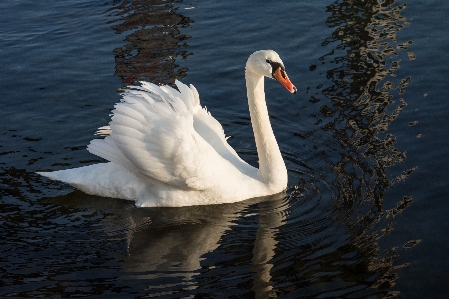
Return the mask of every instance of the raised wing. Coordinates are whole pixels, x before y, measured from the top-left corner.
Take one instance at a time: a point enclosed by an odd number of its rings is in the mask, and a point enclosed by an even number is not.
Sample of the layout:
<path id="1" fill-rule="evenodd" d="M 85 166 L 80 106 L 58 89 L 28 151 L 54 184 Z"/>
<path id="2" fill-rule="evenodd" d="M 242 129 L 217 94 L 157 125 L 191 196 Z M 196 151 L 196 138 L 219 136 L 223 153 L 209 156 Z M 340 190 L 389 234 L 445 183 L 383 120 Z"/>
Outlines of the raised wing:
<path id="1" fill-rule="evenodd" d="M 136 175 L 151 183 L 160 182 L 183 189 L 205 190 L 212 187 L 217 174 L 222 167 L 232 168 L 235 163 L 244 163 L 227 143 L 221 125 L 206 110 L 201 108 L 197 91 L 193 86 L 189 87 L 177 81 L 177 86 L 181 92 L 167 86 L 160 87 L 143 81 L 141 87 L 131 87 L 125 92 L 121 102 L 116 105 L 110 124 L 110 135 L 102 139 L 94 140 L 88 145 L 88 150 L 92 153 L 123 166 Z"/>
<path id="2" fill-rule="evenodd" d="M 211 114 L 206 107 L 201 107 L 200 102 L 199 95 L 196 89 L 192 84 L 189 88 L 176 79 L 177 88 L 181 91 L 181 98 L 191 110 L 194 120 L 194 128 L 197 133 L 214 148 L 216 152 L 235 166 L 238 168 L 248 166 L 248 164 L 240 158 L 233 148 L 227 143 L 227 137 L 226 137 L 222 126 Z M 171 88 L 166 86 L 162 88 Z"/>

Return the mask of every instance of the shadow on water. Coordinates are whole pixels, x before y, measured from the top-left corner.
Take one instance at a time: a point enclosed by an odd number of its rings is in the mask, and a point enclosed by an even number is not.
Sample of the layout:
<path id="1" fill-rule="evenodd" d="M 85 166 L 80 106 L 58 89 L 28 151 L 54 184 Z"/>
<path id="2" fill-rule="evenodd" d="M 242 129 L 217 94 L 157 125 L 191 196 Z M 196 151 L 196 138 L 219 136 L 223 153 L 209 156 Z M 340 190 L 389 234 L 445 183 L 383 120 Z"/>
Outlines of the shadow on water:
<path id="1" fill-rule="evenodd" d="M 406 6 L 395 1 L 337 1 L 327 7 L 328 17 L 327 26 L 336 30 L 322 44 L 330 50 L 310 70 L 323 72 L 327 76 L 319 88 L 322 92 L 310 98 L 310 102 L 319 106 L 318 129 L 300 137 L 306 141 L 315 134 L 330 134 L 316 150 L 317 154 L 304 162 L 298 157 L 285 153 L 291 176 L 299 183 L 282 194 L 232 204 L 175 208 L 134 208 L 133 203 L 84 195 L 76 191 L 64 196 L 45 199 L 37 204 L 22 194 L 41 193 L 36 183 L 57 189 L 55 183 L 42 183 L 41 179 L 11 168 L 5 175 L 19 182 L 21 178 L 27 180 L 27 191 L 22 184 L 3 196 L 14 202 L 1 211 L 2 225 L 8 224 L 3 233 L 2 255 L 16 260 L 15 264 L 3 265 L 5 290 L 2 295 L 26 297 L 60 294 L 67 296 L 113 296 L 190 298 L 386 298 L 398 295 L 394 287 L 398 276 L 395 270 L 405 265 L 394 264 L 401 248 L 380 248 L 379 239 L 393 230 L 395 217 L 411 204 L 412 199 L 404 195 L 390 211 L 383 207 L 384 193 L 394 184 L 407 178 L 415 169 L 407 170 L 391 179 L 389 168 L 405 160 L 405 153 L 395 147 L 395 136 L 388 132 L 389 126 L 405 107 L 404 92 L 411 81 L 411 77 L 397 78 L 395 71 L 400 67 L 408 43 L 397 44 L 396 36 L 408 23 L 401 13 Z M 121 19 L 111 25 L 117 34 L 126 34 L 126 45 L 114 50 L 117 74 L 125 85 L 140 80 L 162 83 L 170 83 L 185 76 L 187 70 L 175 63 L 176 58 L 185 59 L 189 54 L 185 40 L 189 38 L 178 30 L 194 22 L 176 11 L 173 4 L 160 1 L 116 1 L 111 12 Z M 403 246 L 407 249 L 420 241 L 413 240 Z M 36 270 L 24 271 L 29 266 Z"/>

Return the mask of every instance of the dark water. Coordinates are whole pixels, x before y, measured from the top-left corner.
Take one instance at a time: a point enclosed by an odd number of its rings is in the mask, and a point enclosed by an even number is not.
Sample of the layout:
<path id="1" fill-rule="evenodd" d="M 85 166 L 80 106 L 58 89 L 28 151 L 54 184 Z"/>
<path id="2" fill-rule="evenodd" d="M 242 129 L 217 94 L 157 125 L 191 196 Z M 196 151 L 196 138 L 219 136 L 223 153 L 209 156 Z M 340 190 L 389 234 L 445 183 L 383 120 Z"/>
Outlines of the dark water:
<path id="1" fill-rule="evenodd" d="M 449 40 L 447 36 L 449 3 L 442 1 L 312 1 L 279 1 L 273 2 L 235 1 L 42 1 L 20 0 L 0 3 L 1 92 L 0 103 L 0 276 L 0 296 L 5 298 L 74 297 L 107 298 L 391 298 L 446 298 L 449 278 L 447 203 L 448 186 L 447 89 Z M 84 150 L 97 128 L 108 123 L 110 110 L 119 99 L 118 89 L 139 80 L 171 84 L 176 78 L 196 86 L 204 104 L 223 125 L 233 147 L 248 162 L 257 166 L 257 157 L 247 108 L 243 68 L 248 56 L 256 50 L 271 48 L 280 54 L 299 93 L 292 97 L 272 81 L 265 84 L 272 124 L 289 170 L 289 187 L 285 194 L 227 205 L 178 208 L 137 208 L 130 202 L 84 195 L 68 186 L 42 178 L 33 172 L 83 166 L 102 161 Z"/>

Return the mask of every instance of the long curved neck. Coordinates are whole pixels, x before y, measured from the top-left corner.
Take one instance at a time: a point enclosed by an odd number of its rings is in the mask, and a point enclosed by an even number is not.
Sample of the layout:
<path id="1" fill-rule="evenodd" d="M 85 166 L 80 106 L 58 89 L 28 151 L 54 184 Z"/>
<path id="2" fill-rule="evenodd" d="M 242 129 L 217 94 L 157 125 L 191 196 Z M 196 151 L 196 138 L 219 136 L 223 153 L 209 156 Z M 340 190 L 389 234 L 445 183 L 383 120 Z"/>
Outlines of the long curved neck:
<path id="1" fill-rule="evenodd" d="M 282 191 L 287 185 L 287 171 L 283 160 L 270 123 L 265 97 L 264 88 L 264 77 L 256 74 L 247 69 L 245 73 L 248 102 L 259 160 L 259 175 L 263 182 L 275 189 L 280 189 L 278 192 Z"/>

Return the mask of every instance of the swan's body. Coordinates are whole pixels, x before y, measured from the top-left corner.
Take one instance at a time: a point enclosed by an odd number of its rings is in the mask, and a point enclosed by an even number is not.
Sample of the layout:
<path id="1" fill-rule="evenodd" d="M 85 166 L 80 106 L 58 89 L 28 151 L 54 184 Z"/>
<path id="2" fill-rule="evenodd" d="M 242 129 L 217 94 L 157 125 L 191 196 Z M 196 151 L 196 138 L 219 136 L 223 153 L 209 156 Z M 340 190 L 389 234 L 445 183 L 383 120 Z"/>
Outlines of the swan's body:
<path id="1" fill-rule="evenodd" d="M 131 87 L 126 91 L 122 100 L 115 107 L 106 138 L 93 140 L 87 148 L 91 153 L 104 158 L 110 162 L 72 169 L 39 173 L 52 179 L 65 182 L 89 194 L 130 200 L 134 200 L 138 206 L 183 206 L 228 203 L 282 192 L 287 186 L 287 171 L 269 121 L 264 91 L 264 76 L 275 78 L 291 92 L 297 91 L 286 76 L 282 62 L 274 51 L 267 50 L 256 52 L 250 56 L 246 65 L 246 80 L 248 101 L 259 159 L 259 169 L 253 167 L 242 160 L 227 142 L 222 127 L 216 119 L 200 106 L 198 93 L 192 85 L 188 87 L 177 80 L 178 91 L 170 87 L 143 82 L 141 87 Z"/>

